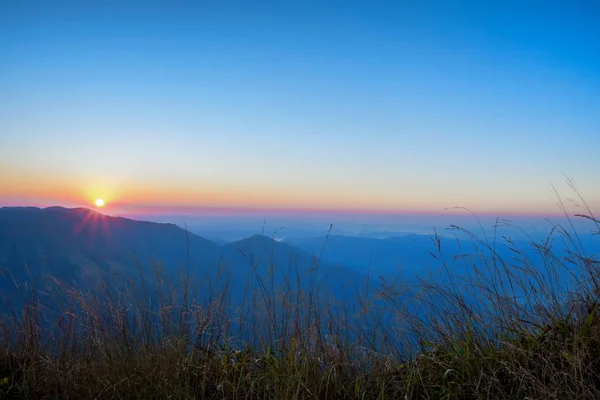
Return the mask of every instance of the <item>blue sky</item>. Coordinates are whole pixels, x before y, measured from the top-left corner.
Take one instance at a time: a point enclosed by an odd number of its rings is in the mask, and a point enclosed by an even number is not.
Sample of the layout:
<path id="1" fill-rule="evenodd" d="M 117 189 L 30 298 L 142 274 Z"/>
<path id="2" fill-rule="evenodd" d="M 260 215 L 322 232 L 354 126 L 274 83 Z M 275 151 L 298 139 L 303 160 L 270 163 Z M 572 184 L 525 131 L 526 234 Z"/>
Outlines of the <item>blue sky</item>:
<path id="1" fill-rule="evenodd" d="M 109 203 L 140 206 L 203 206 L 389 210 L 434 212 L 458 205 L 489 212 L 529 212 L 554 210 L 550 184 L 562 185 L 565 173 L 576 180 L 589 203 L 600 208 L 600 156 L 600 7 L 593 2 L 484 2 L 239 1 L 185 2 L 37 2 L 4 0 L 0 5 L 0 161 L 1 170 L 0 203 L 20 202 L 86 204 L 96 197 L 106 197 Z"/>

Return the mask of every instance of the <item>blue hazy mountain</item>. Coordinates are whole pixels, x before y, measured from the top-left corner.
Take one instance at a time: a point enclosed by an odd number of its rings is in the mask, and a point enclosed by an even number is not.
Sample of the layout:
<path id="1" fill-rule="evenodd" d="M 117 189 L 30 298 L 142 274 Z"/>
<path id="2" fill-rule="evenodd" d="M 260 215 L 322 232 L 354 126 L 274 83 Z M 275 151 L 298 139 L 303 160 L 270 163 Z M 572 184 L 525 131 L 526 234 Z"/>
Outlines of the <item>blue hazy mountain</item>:
<path id="1" fill-rule="evenodd" d="M 311 254 L 284 243 L 259 235 L 225 245 L 220 245 L 189 232 L 173 224 L 148 222 L 109 216 L 87 209 L 69 209 L 54 207 L 44 209 L 28 207 L 0 207 L 0 270 L 5 274 L 4 285 L 29 279 L 37 281 L 47 276 L 56 277 L 59 281 L 85 289 L 92 289 L 102 282 L 115 277 L 120 280 L 149 283 L 154 281 L 157 268 L 174 282 L 185 273 L 207 282 L 214 286 L 227 279 L 234 296 L 245 290 L 249 281 L 264 280 L 274 271 L 273 279 L 268 281 L 279 287 L 286 285 L 292 289 L 298 284 L 326 285 L 327 290 L 339 293 L 345 290 L 358 290 L 366 275 L 350 270 L 324 264 L 319 265 Z"/>
<path id="2" fill-rule="evenodd" d="M 259 272 L 264 276 L 269 276 L 272 271 L 280 282 L 294 286 L 298 284 L 305 288 L 311 285 L 322 292 L 331 291 L 338 294 L 349 291 L 360 289 L 368 278 L 365 272 L 345 267 L 344 265 L 336 265 L 324 262 L 314 255 L 290 244 L 277 241 L 264 235 L 254 235 L 246 239 L 230 243 L 224 246 L 223 254 L 231 254 L 236 253 L 241 254 L 250 269 L 258 268 Z"/>
<path id="3" fill-rule="evenodd" d="M 177 284 L 182 275 L 187 275 L 203 279 L 215 293 L 227 286 L 234 297 L 241 297 L 249 290 L 253 292 L 263 289 L 292 290 L 311 288 L 321 293 L 330 293 L 342 299 L 367 287 L 377 289 L 380 277 L 387 281 L 418 285 L 421 280 L 443 282 L 449 274 L 440 272 L 443 259 L 452 275 L 465 276 L 473 272 L 472 265 L 483 266 L 491 250 L 482 248 L 482 243 L 463 237 L 442 236 L 437 243 L 433 236 L 412 234 L 381 239 L 333 235 L 326 237 L 288 238 L 281 242 L 262 235 L 255 235 L 236 242 L 221 245 L 189 232 L 173 224 L 137 221 L 131 219 L 107 216 L 88 209 L 8 207 L 0 209 L 0 278 L 3 287 L 31 279 L 35 282 L 51 275 L 61 282 L 89 290 L 110 279 L 136 284 L 156 282 L 156 270 Z M 541 268 L 545 265 L 539 249 L 526 241 L 501 241 L 492 250 L 516 271 L 525 262 Z M 597 256 L 600 250 L 597 236 L 583 234 L 572 238 L 589 254 Z M 559 235 L 553 244 L 553 252 L 566 260 L 570 256 L 565 251 L 564 235 Z M 527 260 L 516 258 L 517 252 Z M 441 258 L 437 250 L 438 244 L 441 249 Z"/>
<path id="4" fill-rule="evenodd" d="M 483 273 L 487 270 L 493 271 L 492 261 L 500 262 L 516 276 L 524 266 L 543 269 L 550 261 L 544 258 L 544 247 L 551 249 L 551 253 L 558 257 L 553 262 L 569 265 L 578 255 L 571 254 L 574 250 L 580 255 L 584 254 L 593 258 L 600 258 L 600 241 L 598 236 L 587 232 L 579 233 L 560 233 L 556 230 L 551 238 L 540 234 L 536 238 L 522 239 L 513 239 L 500 234 L 496 238 L 488 236 L 470 237 L 463 231 L 455 231 L 453 236 L 444 231 L 444 236 L 410 234 L 379 239 L 363 237 L 335 235 L 316 237 L 286 238 L 284 242 L 298 247 L 308 253 L 318 255 L 325 264 L 340 265 L 358 272 L 368 272 L 371 277 L 382 277 L 387 280 L 400 280 L 407 283 L 419 284 L 421 280 L 444 282 L 448 274 L 445 270 L 442 274 L 442 265 L 446 266 L 448 272 L 455 276 L 468 278 L 478 272 Z M 565 278 L 571 273 L 565 268 L 563 272 Z"/>
<path id="5" fill-rule="evenodd" d="M 439 268 L 440 262 L 432 255 L 436 250 L 431 235 L 424 235 L 410 234 L 379 239 L 375 238 L 351 236 L 334 235 L 323 237 L 287 238 L 284 242 L 296 246 L 309 253 L 314 254 L 321 258 L 323 262 L 335 265 L 343 265 L 356 271 L 389 277 L 401 274 L 407 277 L 425 276 L 429 270 Z M 464 251 L 472 250 L 471 246 L 467 249 L 463 248 L 455 239 L 447 238 L 441 238 L 442 250 L 452 256 Z"/>
<path id="6" fill-rule="evenodd" d="M 0 208 L 0 267 L 21 279 L 25 276 L 24 266 L 27 265 L 30 276 L 37 277 L 48 273 L 66 282 L 90 287 L 110 273 L 129 278 L 139 275 L 141 265 L 143 274 L 148 274 L 152 271 L 148 266 L 154 262 L 174 269 L 201 264 L 209 266 L 219 259 L 220 247 L 214 243 L 200 237 L 190 234 L 173 224 L 160 224 L 106 216 L 88 209 L 69 209 L 53 207 L 45 209 L 31 208 Z"/>

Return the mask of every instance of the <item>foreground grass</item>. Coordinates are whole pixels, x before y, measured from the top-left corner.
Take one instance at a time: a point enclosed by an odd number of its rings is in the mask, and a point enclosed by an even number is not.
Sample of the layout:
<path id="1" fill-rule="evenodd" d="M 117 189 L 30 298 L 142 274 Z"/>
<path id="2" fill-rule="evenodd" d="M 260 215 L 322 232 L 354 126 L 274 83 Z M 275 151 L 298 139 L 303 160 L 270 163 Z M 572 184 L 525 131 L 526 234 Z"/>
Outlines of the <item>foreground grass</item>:
<path id="1" fill-rule="evenodd" d="M 24 303 L 17 309 L 5 310 L 0 326 L 0 398 L 96 398 L 309 399 L 316 398 L 329 399 L 526 399 L 600 398 L 600 273 L 600 262 L 580 246 L 575 233 L 556 225 L 546 242 L 531 244 L 540 252 L 535 264 L 507 238 L 504 244 L 512 247 L 515 257 L 508 261 L 497 254 L 498 241 L 467 234 L 478 251 L 462 259 L 472 270 L 464 280 L 449 273 L 444 283 L 424 283 L 415 303 L 408 306 L 400 301 L 402 288 L 383 282 L 374 296 L 359 293 L 343 312 L 331 312 L 332 300 L 321 297 L 315 287 L 300 288 L 268 286 L 269 278 L 256 276 L 261 290 L 247 293 L 244 304 L 231 303 L 227 285 L 197 301 L 199 291 L 189 282 L 166 285 L 157 271 L 158 292 L 109 285 L 95 293 L 87 293 L 52 280 L 39 288 L 28 285 L 23 289 Z M 567 248 L 563 255 L 553 252 L 552 241 L 561 240 Z M 444 254 L 435 235 L 436 257 L 443 260 Z M 592 214 L 586 217 L 600 230 Z"/>
<path id="2" fill-rule="evenodd" d="M 599 398 L 598 338 L 578 339 L 579 327 L 573 326 L 564 337 L 545 338 L 533 336 L 496 348 L 456 342 L 456 348 L 439 347 L 435 353 L 424 354 L 407 363 L 383 363 L 367 369 L 343 359 L 323 365 L 315 360 L 297 355 L 284 354 L 280 355 L 224 352 L 208 356 L 186 352 L 175 343 L 165 343 L 163 347 L 145 349 L 134 354 L 121 354 L 115 358 L 106 355 L 92 358 L 88 356 L 53 357 L 43 352 L 21 351 L 2 355 L 3 371 L 2 390 L 6 396 L 37 398 L 330 398 L 575 398 Z"/>
<path id="3" fill-rule="evenodd" d="M 174 339 L 131 352 L 116 348 L 90 351 L 72 350 L 67 354 L 55 355 L 36 348 L 15 348 L 3 352 L 0 363 L 3 378 L 0 382 L 2 396 L 36 398 L 342 398 L 380 399 L 393 398 L 598 398 L 600 391 L 599 341 L 597 316 L 590 325 L 582 323 L 559 324 L 535 335 L 524 335 L 496 346 L 490 344 L 457 340 L 450 344 L 444 344 L 407 362 L 390 359 L 373 364 L 363 365 L 354 361 L 354 354 L 331 354 L 324 360 L 306 356 L 300 352 L 274 354 L 267 351 L 229 351 L 222 349 L 210 353 L 188 350 L 183 342 Z"/>

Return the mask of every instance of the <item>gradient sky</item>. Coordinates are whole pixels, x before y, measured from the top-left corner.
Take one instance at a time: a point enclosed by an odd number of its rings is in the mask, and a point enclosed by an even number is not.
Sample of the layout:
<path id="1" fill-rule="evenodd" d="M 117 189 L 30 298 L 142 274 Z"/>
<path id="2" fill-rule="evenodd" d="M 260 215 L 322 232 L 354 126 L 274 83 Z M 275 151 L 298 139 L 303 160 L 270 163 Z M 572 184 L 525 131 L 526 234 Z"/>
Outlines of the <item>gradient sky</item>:
<path id="1" fill-rule="evenodd" d="M 600 211 L 600 7 L 596 1 L 393 1 L 247 1 L 146 2 L 1 0 L 0 5 L 0 204 L 89 205 L 96 197 L 133 208 L 195 206 L 419 211 L 434 212 L 459 205 L 483 212 L 554 212 L 551 184 L 564 185 L 564 174 L 574 178 L 588 203 Z"/>

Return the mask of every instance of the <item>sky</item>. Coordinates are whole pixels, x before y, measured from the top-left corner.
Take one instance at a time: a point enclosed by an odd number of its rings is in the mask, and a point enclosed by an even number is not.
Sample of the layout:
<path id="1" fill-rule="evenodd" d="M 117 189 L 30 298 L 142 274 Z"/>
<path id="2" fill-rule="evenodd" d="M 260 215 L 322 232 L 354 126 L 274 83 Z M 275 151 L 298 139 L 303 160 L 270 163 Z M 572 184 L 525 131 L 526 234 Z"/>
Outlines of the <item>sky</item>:
<path id="1" fill-rule="evenodd" d="M 323 210 L 383 213 L 440 213 L 450 207 L 465 207 L 481 213 L 524 214 L 557 212 L 552 184 L 569 197 L 564 176 L 574 179 L 588 204 L 600 212 L 600 6 L 594 1 L 301 1 L 182 1 L 145 2 L 4 0 L 0 2 L 0 205 L 41 205 L 92 206 L 95 198 L 104 198 L 108 209 L 137 213 L 244 209 Z"/>

